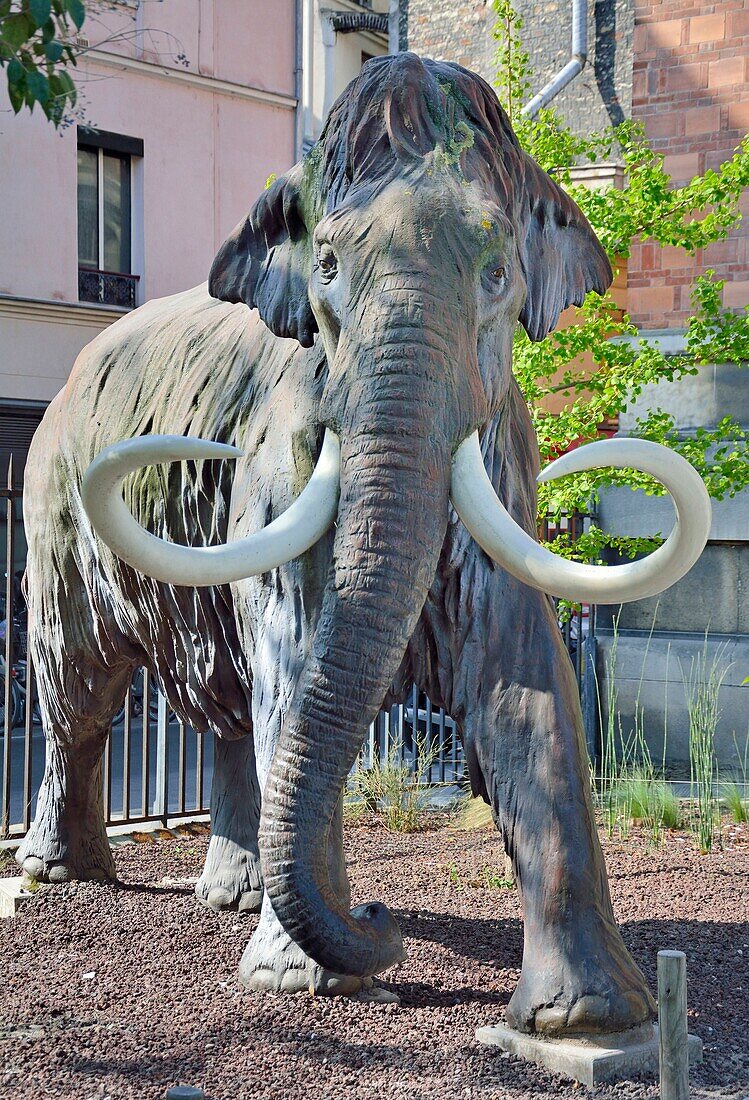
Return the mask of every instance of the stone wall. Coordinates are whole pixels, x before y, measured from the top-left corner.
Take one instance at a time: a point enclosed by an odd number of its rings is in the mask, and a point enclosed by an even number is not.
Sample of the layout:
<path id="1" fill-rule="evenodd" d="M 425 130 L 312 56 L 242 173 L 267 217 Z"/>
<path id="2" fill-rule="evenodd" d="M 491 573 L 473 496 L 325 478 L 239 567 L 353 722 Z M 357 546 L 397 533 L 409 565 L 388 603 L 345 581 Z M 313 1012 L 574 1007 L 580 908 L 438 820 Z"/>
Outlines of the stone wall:
<path id="1" fill-rule="evenodd" d="M 588 61 L 584 70 L 554 101 L 554 107 L 576 131 L 583 133 L 601 130 L 630 117 L 632 101 L 634 15 L 632 0 L 588 0 Z M 541 4 L 531 0 L 517 0 L 516 8 L 525 20 L 524 44 L 529 53 L 535 76 L 534 91 L 539 90 L 570 58 L 572 27 L 572 0 L 554 0 Z"/>
<path id="2" fill-rule="evenodd" d="M 584 72 L 563 91 L 554 103 L 569 123 L 581 132 L 600 129 L 629 117 L 632 103 L 632 54 L 634 27 L 632 0 L 588 0 L 589 61 Z M 448 0 L 402 0 L 402 47 L 433 58 L 455 61 L 477 72 L 493 84 L 496 72 L 496 43 L 493 37 L 495 15 L 491 0 L 469 0 L 453 3 Z M 525 20 L 524 45 L 530 56 L 534 74 L 533 91 L 537 91 L 569 60 L 572 28 L 571 0 L 553 0 L 540 4 L 532 0 L 517 0 L 516 7 Z"/>
<path id="3" fill-rule="evenodd" d="M 401 47 L 434 59 L 453 61 L 477 72 L 492 83 L 496 66 L 494 62 L 495 45 L 492 34 L 494 15 L 491 0 L 401 0 Z"/>

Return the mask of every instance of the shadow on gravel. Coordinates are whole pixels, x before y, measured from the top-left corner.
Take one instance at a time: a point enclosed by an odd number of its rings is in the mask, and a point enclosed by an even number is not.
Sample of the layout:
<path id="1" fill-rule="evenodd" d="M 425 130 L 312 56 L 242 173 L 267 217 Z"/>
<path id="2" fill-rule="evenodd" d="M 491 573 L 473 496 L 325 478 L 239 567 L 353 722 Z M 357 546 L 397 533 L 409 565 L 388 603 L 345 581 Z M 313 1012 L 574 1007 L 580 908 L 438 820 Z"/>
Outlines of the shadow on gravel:
<path id="1" fill-rule="evenodd" d="M 118 880 L 114 885 L 116 889 L 131 893 L 158 896 L 166 896 L 170 895 L 179 897 L 183 897 L 193 895 L 195 891 L 194 886 L 156 885 L 140 883 L 122 882 Z"/>
<path id="2" fill-rule="evenodd" d="M 403 982 L 390 985 L 391 989 L 399 994 L 403 1008 L 442 1007 L 473 1004 L 492 1006 L 498 1008 L 506 1006 L 510 999 L 511 993 L 504 991 L 495 991 L 478 989 L 472 986 L 465 986 L 452 989 L 434 986 L 427 983 L 415 983 Z"/>
<path id="3" fill-rule="evenodd" d="M 396 911 L 396 917 L 405 937 L 442 944 L 453 952 L 502 969 L 520 968 L 523 944 L 523 924 L 519 919 L 511 918 L 488 919 L 459 917 L 449 913 Z"/>

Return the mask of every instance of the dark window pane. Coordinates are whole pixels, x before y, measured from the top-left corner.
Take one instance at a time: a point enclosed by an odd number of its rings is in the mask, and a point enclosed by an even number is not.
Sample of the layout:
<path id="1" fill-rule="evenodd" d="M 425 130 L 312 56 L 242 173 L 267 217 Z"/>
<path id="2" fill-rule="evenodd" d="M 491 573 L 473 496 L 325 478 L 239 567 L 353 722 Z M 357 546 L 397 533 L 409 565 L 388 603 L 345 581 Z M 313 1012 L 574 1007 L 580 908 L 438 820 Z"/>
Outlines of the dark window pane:
<path id="1" fill-rule="evenodd" d="M 104 153 L 103 160 L 104 242 L 103 247 L 103 270 L 130 274 L 131 257 L 130 252 L 131 225 L 130 166 L 130 157 Z"/>
<path id="2" fill-rule="evenodd" d="M 98 158 L 96 150 L 78 148 L 78 256 L 80 265 L 98 268 L 99 264 L 98 245 Z"/>

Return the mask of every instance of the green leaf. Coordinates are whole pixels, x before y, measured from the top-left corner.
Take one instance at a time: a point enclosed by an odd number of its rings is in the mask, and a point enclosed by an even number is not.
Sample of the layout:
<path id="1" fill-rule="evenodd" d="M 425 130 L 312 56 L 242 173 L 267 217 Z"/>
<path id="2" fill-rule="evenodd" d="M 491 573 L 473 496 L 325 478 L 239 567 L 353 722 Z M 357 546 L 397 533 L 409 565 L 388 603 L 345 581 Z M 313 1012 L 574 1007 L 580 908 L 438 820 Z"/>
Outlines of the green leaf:
<path id="1" fill-rule="evenodd" d="M 8 82 L 8 89 L 9 97 L 14 113 L 18 114 L 24 104 L 25 98 L 25 73 L 19 82 L 14 83 Z"/>
<path id="2" fill-rule="evenodd" d="M 68 14 L 74 23 L 77 29 L 80 30 L 85 19 L 85 9 L 82 0 L 65 0 L 65 8 Z"/>
<path id="3" fill-rule="evenodd" d="M 32 19 L 22 13 L 14 13 L 5 18 L 0 26 L 0 38 L 15 51 L 21 48 L 33 35 L 36 29 Z"/>
<path id="4" fill-rule="evenodd" d="M 75 86 L 72 79 L 68 73 L 63 71 L 58 74 L 58 76 L 62 89 L 62 93 L 74 97 L 76 94 Z"/>
<path id="5" fill-rule="evenodd" d="M 28 0 L 28 6 L 30 14 L 38 28 L 43 26 L 50 19 L 52 5 L 50 0 Z"/>
<path id="6" fill-rule="evenodd" d="M 9 84 L 18 85 L 22 83 L 25 75 L 23 66 L 18 59 L 14 57 L 9 63 L 7 69 L 7 76 Z"/>
<path id="7" fill-rule="evenodd" d="M 26 86 L 33 99 L 44 105 L 49 98 L 50 92 L 48 78 L 41 72 L 37 70 L 26 74 Z"/>
<path id="8" fill-rule="evenodd" d="M 54 39 L 45 44 L 45 53 L 48 60 L 53 64 L 59 62 L 63 55 L 63 44 Z"/>

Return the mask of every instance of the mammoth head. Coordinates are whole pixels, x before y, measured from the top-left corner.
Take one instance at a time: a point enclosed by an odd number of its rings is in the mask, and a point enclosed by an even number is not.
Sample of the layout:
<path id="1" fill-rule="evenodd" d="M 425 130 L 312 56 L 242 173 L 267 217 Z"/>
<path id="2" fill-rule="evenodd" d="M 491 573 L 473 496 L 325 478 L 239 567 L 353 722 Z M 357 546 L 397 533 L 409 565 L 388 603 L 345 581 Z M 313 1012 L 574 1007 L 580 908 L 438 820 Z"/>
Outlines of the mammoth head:
<path id="1" fill-rule="evenodd" d="M 218 298 L 255 307 L 272 332 L 310 346 L 319 327 L 308 289 L 314 258 L 313 232 L 320 219 L 341 207 L 371 203 L 374 194 L 399 178 L 411 178 L 422 163 L 431 176 L 435 160 L 453 169 L 452 175 L 472 191 L 475 201 L 499 212 L 512 237 L 523 283 L 518 317 L 533 341 L 543 339 L 554 327 L 562 310 L 571 304 L 581 304 L 588 290 L 605 291 L 613 279 L 609 261 L 587 220 L 572 199 L 522 151 L 494 92 L 481 78 L 456 65 L 417 58 L 411 53 L 370 60 L 337 101 L 312 156 L 273 183 L 221 247 L 210 272 L 209 291 Z"/>

